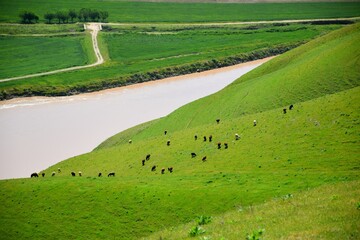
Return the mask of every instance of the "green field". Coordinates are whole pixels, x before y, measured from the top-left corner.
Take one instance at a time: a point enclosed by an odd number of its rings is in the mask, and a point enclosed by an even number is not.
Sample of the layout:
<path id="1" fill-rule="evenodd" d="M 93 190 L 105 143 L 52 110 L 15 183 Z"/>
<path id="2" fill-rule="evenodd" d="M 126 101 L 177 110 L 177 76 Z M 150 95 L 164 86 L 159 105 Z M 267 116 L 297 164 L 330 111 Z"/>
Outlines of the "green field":
<path id="1" fill-rule="evenodd" d="M 107 0 L 100 1 L 94 0 L 80 0 L 75 2 L 70 0 L 57 1 L 31 0 L 22 0 L 8 1 L 2 0 L 0 3 L 0 22 L 19 22 L 19 12 L 26 10 L 35 12 L 43 22 L 43 17 L 46 12 L 55 12 L 59 10 L 90 8 L 109 12 L 108 22 L 213 22 L 236 21 L 265 20 L 302 19 L 349 17 L 354 17 L 359 16 L 360 6 L 360 2 L 314 3 L 268 3 L 246 4 L 180 3 L 162 3 L 134 2 Z"/>
<path id="2" fill-rule="evenodd" d="M 263 230 L 262 239 L 355 239 L 360 235 L 358 224 L 360 220 L 359 211 L 357 205 L 360 194 L 359 189 L 360 182 L 357 181 L 343 183 L 323 186 L 310 191 L 300 192 L 294 194 L 287 194 L 260 205 L 247 207 L 237 206 L 236 209 L 218 216 L 212 217 L 211 223 L 201 226 L 205 231 L 204 235 L 199 235 L 211 239 L 242 239 L 260 230 Z M 144 238 L 148 240 L 153 239 L 194 239 L 194 237 L 189 237 L 189 231 L 199 224 L 197 219 L 188 224 L 168 229 Z"/>
<path id="3" fill-rule="evenodd" d="M 94 68 L 39 77 L 0 83 L 1 99 L 19 96 L 38 95 L 66 95 L 76 92 L 92 91 L 142 81 L 151 80 L 176 75 L 204 70 L 221 66 L 231 65 L 237 62 L 226 58 L 233 57 L 242 58 L 241 54 L 248 54 L 253 51 L 260 51 L 267 50 L 266 54 L 262 53 L 254 54 L 259 58 L 279 53 L 277 48 L 292 47 L 333 30 L 341 27 L 341 25 L 288 24 L 265 24 L 246 26 L 240 25 L 228 26 L 155 25 L 151 26 L 116 26 L 104 27 L 104 31 L 100 33 L 99 40 L 101 51 L 107 62 Z M 185 70 L 179 70 L 176 66 L 183 66 Z M 12 59 L 3 58 L 3 61 L 11 61 Z M 219 61 L 219 65 L 214 64 L 213 60 Z M 145 75 L 149 72 L 154 72 L 150 75 Z M 139 74 L 145 74 L 141 78 Z M 192 64 L 203 64 L 201 66 Z M 130 78 L 133 74 L 138 74 Z"/>
<path id="4" fill-rule="evenodd" d="M 216 239 L 234 239 L 230 231 L 219 231 L 217 219 L 225 212 L 244 209 L 246 217 L 253 218 L 237 239 L 246 239 L 244 232 L 253 231 L 262 227 L 266 228 L 265 236 L 290 238 L 298 236 L 313 239 L 356 239 L 359 235 L 358 220 L 359 196 L 359 140 L 360 98 L 359 53 L 360 23 L 333 32 L 277 57 L 239 79 L 222 91 L 184 106 L 168 116 L 125 131 L 106 141 L 93 152 L 69 159 L 44 170 L 46 178 L 8 180 L 0 181 L 0 197 L 1 203 L 0 234 L 6 239 L 37 239 L 42 238 L 77 239 L 137 239 L 165 229 L 154 238 L 179 239 L 173 235 L 167 235 L 174 227 L 193 221 L 198 215 L 217 216 L 213 225 L 206 226 L 209 237 Z M 312 218 L 306 226 L 311 226 L 310 230 L 302 228 L 291 215 L 290 222 L 292 227 L 282 228 L 283 217 L 277 213 L 277 209 L 308 213 L 315 218 L 325 212 L 329 217 L 322 217 L 320 222 Z M 282 199 L 286 196 L 295 196 L 285 202 L 296 205 L 298 209 L 271 202 L 273 198 Z M 276 209 L 268 215 L 258 214 L 258 209 L 262 213 L 270 203 Z M 100 171 L 105 175 L 111 171 L 116 171 L 116 177 L 96 177 Z M 174 167 L 174 173 L 160 174 L 160 168 Z M 222 224 L 231 230 L 231 224 L 238 220 L 236 216 Z M 84 177 L 70 177 L 70 171 L 82 171 Z M 151 159 L 142 167 L 140 162 L 147 154 L 151 154 Z M 202 142 L 202 136 L 213 135 L 213 142 Z M 283 109 L 294 103 L 294 109 L 283 115 Z M 54 177 L 48 177 L 59 168 L 63 171 Z M 185 231 L 180 227 L 180 237 L 186 238 Z M 236 132 L 242 136 L 237 142 L 234 138 Z M 150 170 L 153 165 L 158 165 L 155 173 Z M 327 186 L 318 190 L 306 191 L 320 186 Z M 191 158 L 190 152 L 196 152 L 198 156 Z M 254 118 L 259 123 L 256 127 L 252 125 Z M 223 143 L 221 149 L 217 149 L 217 142 Z M 259 204 L 253 215 L 252 207 Z M 222 119 L 218 125 L 214 120 L 218 118 Z M 171 140 L 170 146 L 165 145 L 167 140 Z M 200 160 L 207 155 L 206 163 Z M 226 141 L 229 149 L 223 148 Z M 194 141 L 195 133 L 200 137 Z M 303 214 L 300 219 L 308 220 Z M 169 133 L 164 136 L 165 128 Z M 132 138 L 132 144 L 127 143 Z"/>
<path id="5" fill-rule="evenodd" d="M 36 37 L 0 36 L 0 43 L 2 47 L 0 50 L 1 59 L 0 60 L 0 79 L 11 77 L 21 76 L 36 73 L 43 72 L 75 66 L 85 65 L 93 62 L 95 57 L 92 48 L 90 37 L 85 34 L 78 36 L 74 36 L 58 37 L 54 36 L 50 37 Z"/>

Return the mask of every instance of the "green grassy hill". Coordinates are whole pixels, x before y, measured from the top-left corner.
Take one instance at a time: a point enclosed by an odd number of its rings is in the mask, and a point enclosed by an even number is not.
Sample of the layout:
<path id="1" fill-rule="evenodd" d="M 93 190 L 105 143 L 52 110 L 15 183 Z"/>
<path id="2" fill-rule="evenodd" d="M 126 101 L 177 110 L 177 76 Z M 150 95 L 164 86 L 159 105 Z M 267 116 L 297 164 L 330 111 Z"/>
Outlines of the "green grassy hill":
<path id="1" fill-rule="evenodd" d="M 92 152 L 66 160 L 45 170 L 46 177 L 37 179 L 21 179 L 0 181 L 0 227 L 0 234 L 6 239 L 70 238 L 87 239 L 133 239 L 144 237 L 162 229 L 168 229 L 191 221 L 198 215 L 219 216 L 225 212 L 260 204 L 275 198 L 279 198 L 324 185 L 357 180 L 353 183 L 344 183 L 352 194 L 351 201 L 358 201 L 360 197 L 354 189 L 358 186 L 360 164 L 358 159 L 359 151 L 359 108 L 360 101 L 358 43 L 360 33 L 358 24 L 334 32 L 280 56 L 241 78 L 220 92 L 187 105 L 164 118 L 150 122 L 124 132 L 108 140 Z M 359 231 L 348 228 L 355 225 L 357 220 L 345 217 L 338 220 L 340 230 L 332 236 L 332 228 L 323 228 L 320 222 L 313 222 L 321 228 L 321 232 L 311 232 L 315 237 L 328 236 L 327 239 L 350 238 Z M 284 229 L 279 236 L 296 236 L 297 230 L 302 237 L 305 229 L 299 228 Z M 111 171 L 116 171 L 116 177 L 96 177 L 100 171 L 105 175 Z M 255 218 L 258 226 L 265 226 L 268 221 L 260 216 Z M 174 173 L 161 174 L 160 169 L 172 166 Z M 343 197 L 339 187 L 335 187 L 340 200 L 346 202 L 350 197 Z M 70 171 L 82 171 L 83 177 L 70 177 Z M 347 209 L 338 208 L 341 216 L 352 216 Z M 294 109 L 283 115 L 283 108 L 294 103 Z M 202 136 L 213 135 L 213 142 L 202 141 Z M 141 160 L 151 153 L 151 158 L 142 167 Z M 50 177 L 52 171 L 56 171 L 60 167 L 62 172 Z M 242 136 L 240 140 L 233 139 L 236 132 Z M 210 236 L 218 237 L 216 227 Z M 252 123 L 255 118 L 259 122 L 255 128 Z M 155 164 L 158 168 L 154 173 L 150 170 Z M 280 220 L 278 224 L 273 223 L 273 229 L 282 224 Z M 222 143 L 221 149 L 216 148 L 218 141 Z M 218 118 L 222 119 L 218 125 L 214 120 Z M 305 195 L 299 202 L 309 199 Z M 334 220 L 329 220 L 329 226 L 334 224 Z M 192 159 L 191 152 L 198 155 Z M 194 141 L 195 133 L 200 137 Z M 206 155 L 207 161 L 200 160 Z M 255 230 L 252 224 L 249 231 Z M 246 239 L 242 234 L 239 239 Z M 169 133 L 164 135 L 165 128 Z M 223 147 L 226 141 L 228 148 Z M 172 143 L 167 146 L 168 139 Z M 132 144 L 127 143 L 132 138 Z"/>

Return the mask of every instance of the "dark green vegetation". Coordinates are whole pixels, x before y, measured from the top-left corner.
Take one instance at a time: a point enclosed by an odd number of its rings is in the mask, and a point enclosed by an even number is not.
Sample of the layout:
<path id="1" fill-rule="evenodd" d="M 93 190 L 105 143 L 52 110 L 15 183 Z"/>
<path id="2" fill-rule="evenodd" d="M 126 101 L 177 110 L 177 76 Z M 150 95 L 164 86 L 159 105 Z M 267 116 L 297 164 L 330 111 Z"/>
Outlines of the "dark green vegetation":
<path id="1" fill-rule="evenodd" d="M 340 239 L 359 235 L 359 230 L 351 228 L 358 225 L 358 215 L 353 214 L 351 208 L 355 211 L 359 200 L 358 185 L 360 164 L 358 157 L 360 150 L 359 146 L 360 102 L 359 53 L 360 23 L 333 32 L 286 53 L 263 65 L 238 80 L 220 92 L 187 105 L 166 117 L 123 132 L 105 142 L 93 152 L 64 161 L 45 170 L 46 178 L 9 180 L 0 182 L 0 198 L 1 202 L 0 235 L 7 239 L 65 238 L 94 239 L 114 238 L 133 239 L 146 236 L 156 231 L 192 221 L 198 216 L 214 216 L 243 207 L 247 213 L 249 207 L 276 198 L 293 195 L 296 200 L 299 192 L 325 185 L 343 183 L 330 189 L 334 191 L 330 196 L 322 196 L 324 209 L 317 209 L 317 202 L 309 204 L 308 212 L 320 214 L 326 212 L 330 218 L 323 218 L 327 226 L 339 226 L 336 230 L 324 226 L 324 221 L 314 221 L 315 226 L 310 234 L 297 223 L 276 233 L 276 229 L 282 226 L 281 216 L 269 225 L 270 218 L 255 217 L 245 230 L 248 234 L 263 226 L 267 226 L 264 235 L 284 237 L 311 234 L 310 238 Z M 291 208 L 300 213 L 305 200 L 317 198 L 316 192 L 311 192 L 295 203 L 300 209 Z M 174 167 L 174 173 L 160 174 L 160 168 Z M 105 174 L 116 171 L 116 177 L 97 177 L 98 172 Z M 71 177 L 69 172 L 81 170 L 84 177 Z M 332 213 L 333 205 L 327 201 L 330 197 L 336 202 L 338 212 Z M 283 115 L 282 109 L 294 103 L 294 109 Z M 202 142 L 202 136 L 213 135 L 213 142 Z M 63 172 L 53 177 L 48 176 L 59 167 Z M 143 167 L 141 162 L 148 153 L 152 155 Z M 211 236 L 218 236 L 215 229 L 207 232 Z M 234 138 L 236 132 L 242 136 L 237 142 Z M 155 172 L 149 171 L 153 165 L 158 165 Z M 256 127 L 251 126 L 254 119 L 259 123 Z M 222 149 L 217 149 L 217 142 L 222 142 Z M 198 153 L 196 157 L 191 158 L 190 152 Z M 165 145 L 168 139 L 172 140 L 170 146 Z M 218 118 L 222 119 L 218 125 L 214 120 Z M 228 150 L 223 147 L 226 141 L 229 146 Z M 340 186 L 345 186 L 348 191 L 342 191 Z M 231 228 L 231 222 L 225 222 L 227 227 Z M 327 187 L 322 193 L 330 193 Z M 191 228 L 186 228 L 186 237 Z M 194 141 L 195 133 L 200 137 Z M 207 161 L 200 160 L 207 155 Z M 169 133 L 164 136 L 165 128 Z M 246 234 L 239 237 L 244 240 Z M 178 236 L 169 236 L 174 240 Z M 132 144 L 127 143 L 132 138 Z"/>
<path id="2" fill-rule="evenodd" d="M 71 0 L 55 1 L 31 0 L 24 0 L 8 1 L 2 0 L 0 3 L 0 22 L 18 22 L 19 11 L 27 10 L 34 12 L 39 16 L 43 16 L 48 12 L 55 12 L 60 10 L 73 9 L 77 11 L 84 8 L 96 9 L 109 12 L 109 22 L 213 22 L 236 21 L 265 20 L 302 19 L 348 17 L 359 16 L 360 8 L 360 2 L 318 3 L 282 3 L 234 4 L 189 3 L 158 3 L 130 2 L 107 0 L 100 1 L 94 0 L 79 0 L 75 2 Z"/>
<path id="3" fill-rule="evenodd" d="M 83 34 L 71 36 L 50 36 L 46 37 L 30 36 L 0 36 L 0 42 L 1 46 L 0 53 L 0 78 L 4 78 L 13 77 L 59 69 L 68 67 L 85 65 L 93 62 L 95 58 L 92 47 L 91 38 L 84 33 Z"/>
<path id="4" fill-rule="evenodd" d="M 89 91 L 93 91 L 140 82 L 211 69 L 266 57 L 282 53 L 304 42 L 342 26 L 340 25 L 292 24 L 264 24 L 262 25 L 200 26 L 182 25 L 120 26 L 105 26 L 99 37 L 100 48 L 107 62 L 96 67 L 82 70 L 26 79 L 0 83 L 0 100 L 20 96 L 45 95 L 66 95 Z"/>

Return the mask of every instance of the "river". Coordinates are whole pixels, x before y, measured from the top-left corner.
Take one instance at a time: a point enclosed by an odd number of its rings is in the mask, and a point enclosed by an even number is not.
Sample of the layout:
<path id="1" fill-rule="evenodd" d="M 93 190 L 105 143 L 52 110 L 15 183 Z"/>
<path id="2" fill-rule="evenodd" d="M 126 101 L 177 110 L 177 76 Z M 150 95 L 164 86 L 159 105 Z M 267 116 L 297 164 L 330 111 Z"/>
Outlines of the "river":
<path id="1" fill-rule="evenodd" d="M 270 59 L 265 59 L 214 70 L 123 87 L 92 93 L 66 97 L 56 97 L 52 98 L 38 97 L 16 99 L 0 102 L 0 179 L 29 177 L 32 172 L 38 172 L 62 160 L 91 151 L 103 141 L 113 135 L 138 124 L 167 115 L 176 109 L 185 104 L 216 92 L 220 90 L 244 74 L 250 71 Z"/>

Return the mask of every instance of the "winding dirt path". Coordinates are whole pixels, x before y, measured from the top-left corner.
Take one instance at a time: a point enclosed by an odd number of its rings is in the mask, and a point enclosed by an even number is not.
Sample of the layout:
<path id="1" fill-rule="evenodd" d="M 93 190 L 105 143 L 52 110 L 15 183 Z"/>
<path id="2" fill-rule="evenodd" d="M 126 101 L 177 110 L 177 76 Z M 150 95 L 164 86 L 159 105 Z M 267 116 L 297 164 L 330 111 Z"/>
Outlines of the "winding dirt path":
<path id="1" fill-rule="evenodd" d="M 87 65 L 82 66 L 78 66 L 62 69 L 46 72 L 22 76 L 3 79 L 0 79 L 0 82 L 4 82 L 9 81 L 22 79 L 41 76 L 56 74 L 58 73 L 70 71 L 94 67 L 103 63 L 104 61 L 98 46 L 97 36 L 99 31 L 102 29 L 100 23 L 90 23 L 85 25 L 84 24 L 84 28 L 90 30 L 91 32 L 92 41 L 93 45 L 93 49 L 95 53 L 97 60 L 95 63 Z"/>

